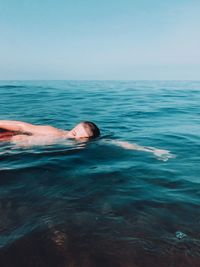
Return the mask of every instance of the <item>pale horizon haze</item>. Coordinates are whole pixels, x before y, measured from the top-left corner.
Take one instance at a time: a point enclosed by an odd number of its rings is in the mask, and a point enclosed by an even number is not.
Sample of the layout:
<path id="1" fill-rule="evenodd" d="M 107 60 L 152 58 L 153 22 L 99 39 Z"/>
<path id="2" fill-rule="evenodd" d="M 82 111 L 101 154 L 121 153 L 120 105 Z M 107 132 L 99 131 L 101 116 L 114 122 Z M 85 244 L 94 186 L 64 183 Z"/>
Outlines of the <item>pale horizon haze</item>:
<path id="1" fill-rule="evenodd" d="M 0 0 L 0 80 L 51 80 L 57 80 L 61 79 L 70 80 L 199 80 L 200 68 L 200 0 L 170 0 L 166 1 L 154 0 L 112 0 L 108 1 L 76 0 L 46 0 L 42 1 L 36 0 Z"/>

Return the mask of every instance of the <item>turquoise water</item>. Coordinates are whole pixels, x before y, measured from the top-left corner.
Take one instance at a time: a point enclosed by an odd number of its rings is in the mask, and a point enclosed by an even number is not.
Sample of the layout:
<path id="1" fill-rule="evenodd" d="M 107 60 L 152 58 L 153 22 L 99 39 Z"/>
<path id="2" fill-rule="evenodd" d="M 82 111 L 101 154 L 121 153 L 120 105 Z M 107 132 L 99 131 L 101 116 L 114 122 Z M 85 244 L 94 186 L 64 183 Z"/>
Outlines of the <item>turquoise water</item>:
<path id="1" fill-rule="evenodd" d="M 27 148 L 17 147 L 10 143 L 0 142 L 0 266 L 22 266 L 105 267 L 170 267 L 179 267 L 200 266 L 200 151 L 199 147 L 200 133 L 200 82 L 190 81 L 185 82 L 175 81 L 120 81 L 0 81 L 0 119 L 19 120 L 37 124 L 49 124 L 58 128 L 69 129 L 82 120 L 94 121 L 100 128 L 102 133 L 101 138 L 85 144 L 74 142 L 35 146 Z M 151 153 L 139 151 L 127 150 L 113 144 L 112 140 L 121 140 L 140 145 L 170 150 L 175 157 L 164 162 Z"/>

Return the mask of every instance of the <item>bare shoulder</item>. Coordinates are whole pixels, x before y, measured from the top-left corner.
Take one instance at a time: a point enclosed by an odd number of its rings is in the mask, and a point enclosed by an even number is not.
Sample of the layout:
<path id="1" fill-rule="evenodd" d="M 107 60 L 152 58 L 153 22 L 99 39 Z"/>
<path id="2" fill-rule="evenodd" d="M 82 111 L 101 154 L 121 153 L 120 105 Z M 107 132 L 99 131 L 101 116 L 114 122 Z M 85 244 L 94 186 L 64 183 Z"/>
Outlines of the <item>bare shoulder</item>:
<path id="1" fill-rule="evenodd" d="M 38 126 L 40 125 L 34 127 L 34 129 L 33 134 L 46 135 L 52 135 L 59 136 L 63 135 L 64 131 L 62 130 L 48 125 L 44 126 Z"/>

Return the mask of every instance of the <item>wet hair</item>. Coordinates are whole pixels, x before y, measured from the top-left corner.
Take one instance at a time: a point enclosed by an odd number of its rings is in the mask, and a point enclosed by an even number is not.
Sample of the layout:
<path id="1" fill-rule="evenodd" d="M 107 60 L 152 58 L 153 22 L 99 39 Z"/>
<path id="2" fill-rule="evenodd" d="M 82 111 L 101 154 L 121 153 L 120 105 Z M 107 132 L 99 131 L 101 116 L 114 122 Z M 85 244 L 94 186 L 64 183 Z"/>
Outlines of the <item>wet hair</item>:
<path id="1" fill-rule="evenodd" d="M 81 122 L 83 126 L 86 131 L 89 130 L 92 134 L 91 138 L 96 138 L 100 136 L 100 131 L 96 124 L 92 123 L 94 122 L 86 121 L 82 121 L 84 122 Z"/>

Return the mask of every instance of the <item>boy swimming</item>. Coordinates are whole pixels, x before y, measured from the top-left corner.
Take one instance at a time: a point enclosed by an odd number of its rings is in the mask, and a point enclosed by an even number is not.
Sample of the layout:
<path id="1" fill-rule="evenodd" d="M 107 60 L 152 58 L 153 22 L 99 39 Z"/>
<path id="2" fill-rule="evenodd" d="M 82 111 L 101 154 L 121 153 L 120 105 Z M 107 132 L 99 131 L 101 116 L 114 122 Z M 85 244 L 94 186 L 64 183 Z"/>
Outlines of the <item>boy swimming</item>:
<path id="1" fill-rule="evenodd" d="M 35 125 L 20 121 L 4 120 L 0 120 L 0 129 L 4 131 L 1 133 L 0 140 L 6 140 L 6 138 L 11 141 L 15 142 L 29 139 L 32 135 L 33 136 L 39 139 L 43 137 L 44 138 L 53 140 L 54 139 L 77 139 L 88 138 L 86 139 L 94 138 L 98 137 L 100 135 L 100 131 L 98 127 L 92 122 L 86 121 L 81 122 L 75 126 L 72 130 L 68 131 L 59 129 L 51 126 L 37 125 Z"/>
<path id="2" fill-rule="evenodd" d="M 2 131 L 0 134 L 0 141 L 9 142 L 22 146 L 26 147 L 36 145 L 42 145 L 53 144 L 59 141 L 69 139 L 82 140 L 86 140 L 96 138 L 100 136 L 100 131 L 96 124 L 92 122 L 88 121 L 84 121 L 79 123 L 73 128 L 69 131 L 60 129 L 50 126 L 39 125 L 35 125 L 20 121 L 4 120 L 0 120 L 0 130 Z M 152 147 L 145 147 L 135 144 L 124 141 L 118 140 L 109 140 L 109 142 L 118 146 L 122 147 L 126 149 L 143 151 L 152 153 L 160 159 L 165 161 L 174 156 L 167 150 L 159 149 Z"/>

